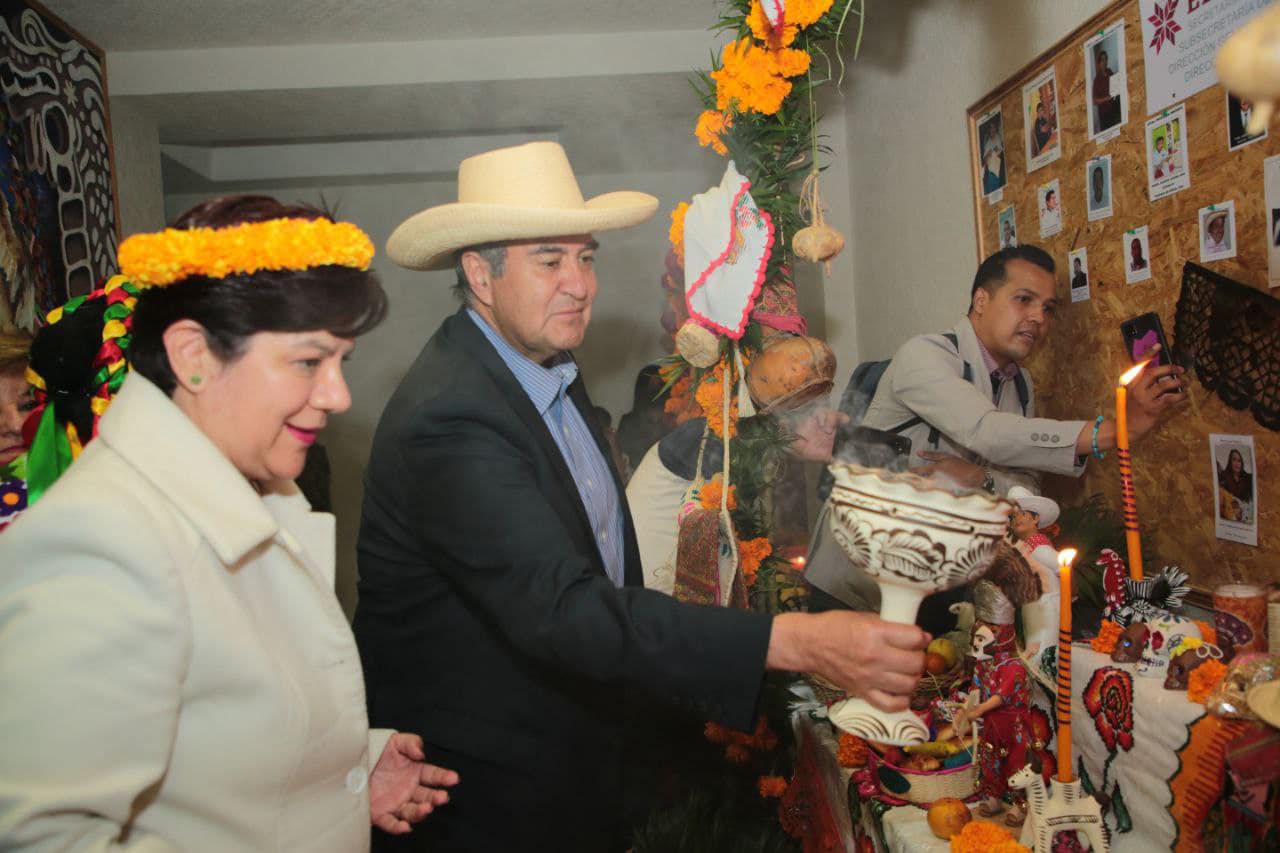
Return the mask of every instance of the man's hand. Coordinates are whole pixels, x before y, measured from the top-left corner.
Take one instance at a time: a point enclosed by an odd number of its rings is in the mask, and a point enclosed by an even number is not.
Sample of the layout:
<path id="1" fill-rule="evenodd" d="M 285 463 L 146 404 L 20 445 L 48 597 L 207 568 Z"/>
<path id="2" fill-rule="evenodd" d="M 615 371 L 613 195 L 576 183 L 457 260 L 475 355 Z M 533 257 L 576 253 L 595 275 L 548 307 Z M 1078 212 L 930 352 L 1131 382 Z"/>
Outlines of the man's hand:
<path id="1" fill-rule="evenodd" d="M 1186 390 L 1185 369 L 1176 365 L 1165 365 L 1156 367 L 1147 366 L 1128 386 L 1127 403 L 1128 428 L 1131 440 L 1140 439 L 1160 422 L 1170 409 L 1184 402 L 1187 398 Z"/>
<path id="2" fill-rule="evenodd" d="M 983 487 L 986 477 L 986 468 L 946 453 L 920 450 L 917 455 L 931 463 L 913 468 L 911 472 L 921 476 L 942 480 L 955 487 L 977 489 Z"/>
<path id="3" fill-rule="evenodd" d="M 879 709 L 890 712 L 904 710 L 924 668 L 924 650 L 931 637 L 917 626 L 886 622 L 874 614 L 848 611 L 831 611 L 818 614 L 790 613 L 774 617 L 766 664 L 766 668 L 819 674 L 854 695 L 860 696 Z"/>
<path id="4" fill-rule="evenodd" d="M 370 777 L 369 784 L 370 815 L 372 824 L 390 834 L 403 834 L 411 831 L 411 824 L 421 821 L 436 808 L 448 802 L 449 796 L 446 788 L 456 785 L 459 778 L 456 772 L 425 763 L 425 757 L 421 739 L 417 734 L 396 733 L 389 739 Z"/>

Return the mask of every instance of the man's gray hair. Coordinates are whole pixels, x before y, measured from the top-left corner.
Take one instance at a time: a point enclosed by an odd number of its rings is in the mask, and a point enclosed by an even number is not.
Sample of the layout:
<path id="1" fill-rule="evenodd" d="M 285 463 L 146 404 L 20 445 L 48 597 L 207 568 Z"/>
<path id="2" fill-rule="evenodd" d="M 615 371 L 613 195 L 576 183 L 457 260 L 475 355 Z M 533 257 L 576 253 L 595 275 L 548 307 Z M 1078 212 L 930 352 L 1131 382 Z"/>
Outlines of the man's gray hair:
<path id="1" fill-rule="evenodd" d="M 505 271 L 506 251 L 508 245 L 504 242 L 493 242 L 464 248 L 458 251 L 455 256 L 455 266 L 456 280 L 453 290 L 459 301 L 470 306 L 474 295 L 462 263 L 462 256 L 468 252 L 476 252 L 486 263 L 495 277 L 501 277 Z"/>

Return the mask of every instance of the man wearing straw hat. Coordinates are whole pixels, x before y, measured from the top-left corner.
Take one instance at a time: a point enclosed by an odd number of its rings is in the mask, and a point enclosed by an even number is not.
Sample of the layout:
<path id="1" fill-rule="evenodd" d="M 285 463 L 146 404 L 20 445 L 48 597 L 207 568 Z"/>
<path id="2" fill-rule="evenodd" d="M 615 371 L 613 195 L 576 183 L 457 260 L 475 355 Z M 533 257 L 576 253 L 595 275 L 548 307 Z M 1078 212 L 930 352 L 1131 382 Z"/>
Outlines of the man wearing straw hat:
<path id="1" fill-rule="evenodd" d="M 653 216 L 658 200 L 639 192 L 614 192 L 584 201 L 564 151 L 555 143 L 537 142 L 469 157 L 459 168 L 459 201 L 427 209 L 402 223 L 387 242 L 390 258 L 411 270 L 455 269 L 465 305 L 438 328 L 394 394 L 379 422 L 368 467 L 359 547 L 360 597 L 354 624 L 364 664 L 371 721 L 423 731 L 430 758 L 460 771 L 450 806 L 410 842 L 379 836 L 379 849 L 608 851 L 624 849 L 629 815 L 624 805 L 624 720 L 643 694 L 706 719 L 750 729 L 764 668 L 817 672 L 884 708 L 903 708 L 923 666 L 924 632 L 864 614 L 763 614 L 684 604 L 642 586 L 641 567 L 623 488 L 598 430 L 571 352 L 584 338 L 596 289 L 594 233 L 635 225 Z"/>

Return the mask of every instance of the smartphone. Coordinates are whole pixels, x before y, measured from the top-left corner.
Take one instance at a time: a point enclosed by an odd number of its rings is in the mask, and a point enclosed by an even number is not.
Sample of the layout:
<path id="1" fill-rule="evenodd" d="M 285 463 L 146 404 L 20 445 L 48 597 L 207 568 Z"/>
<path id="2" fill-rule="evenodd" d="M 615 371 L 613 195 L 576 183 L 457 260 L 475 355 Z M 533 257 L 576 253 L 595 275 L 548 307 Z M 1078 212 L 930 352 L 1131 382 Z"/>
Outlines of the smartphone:
<path id="1" fill-rule="evenodd" d="M 1122 322 L 1120 327 L 1127 354 L 1135 364 L 1149 357 L 1147 353 L 1159 343 L 1160 348 L 1154 357 L 1154 366 L 1168 365 L 1174 363 L 1173 354 L 1169 347 L 1159 315 L 1154 312 L 1149 312 Z"/>
<path id="2" fill-rule="evenodd" d="M 896 471 L 906 470 L 910 460 L 911 439 L 896 433 L 864 426 L 851 426 L 843 425 L 837 429 L 833 457 L 836 461 L 852 463 L 872 468 L 880 468 Z"/>

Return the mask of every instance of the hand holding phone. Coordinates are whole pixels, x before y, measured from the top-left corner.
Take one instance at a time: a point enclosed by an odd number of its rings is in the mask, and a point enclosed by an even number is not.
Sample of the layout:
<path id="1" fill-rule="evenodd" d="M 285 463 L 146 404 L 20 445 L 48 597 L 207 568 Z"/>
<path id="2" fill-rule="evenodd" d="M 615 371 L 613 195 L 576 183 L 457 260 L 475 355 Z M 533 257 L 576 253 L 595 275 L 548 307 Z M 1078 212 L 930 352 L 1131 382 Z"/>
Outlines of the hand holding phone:
<path id="1" fill-rule="evenodd" d="M 1153 361 L 1152 366 L 1170 365 L 1174 363 L 1173 354 L 1170 349 L 1158 314 L 1153 311 L 1125 321 L 1121 325 L 1121 331 L 1127 353 L 1134 364 L 1149 358 Z"/>

